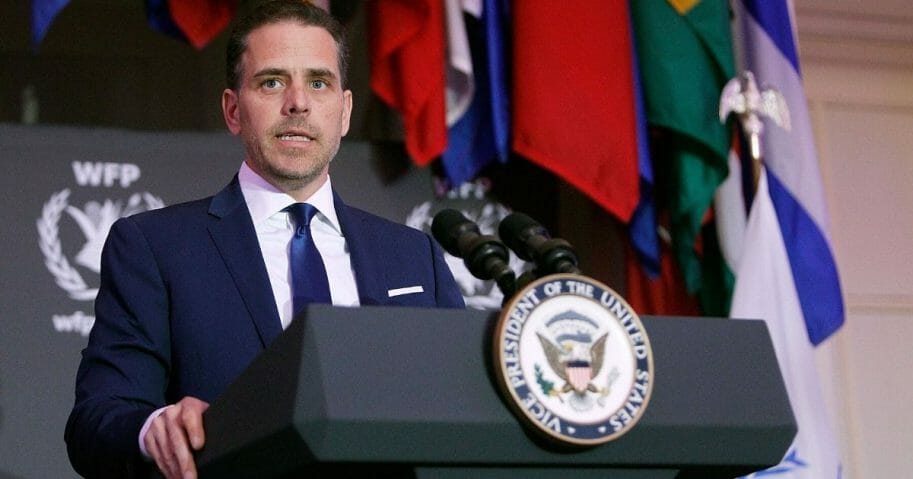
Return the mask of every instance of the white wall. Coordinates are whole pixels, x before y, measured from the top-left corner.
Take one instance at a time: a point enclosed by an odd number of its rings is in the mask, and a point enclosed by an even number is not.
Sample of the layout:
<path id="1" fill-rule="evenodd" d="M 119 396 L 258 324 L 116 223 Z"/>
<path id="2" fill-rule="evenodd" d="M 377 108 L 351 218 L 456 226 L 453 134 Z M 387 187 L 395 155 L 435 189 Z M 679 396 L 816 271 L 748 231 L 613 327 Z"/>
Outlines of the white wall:
<path id="1" fill-rule="evenodd" d="M 819 365 L 842 448 L 846 479 L 913 477 L 913 336 L 913 9 L 907 0 L 795 0 L 802 66 L 830 210 L 831 230 L 847 308 L 846 325 L 819 350 Z"/>

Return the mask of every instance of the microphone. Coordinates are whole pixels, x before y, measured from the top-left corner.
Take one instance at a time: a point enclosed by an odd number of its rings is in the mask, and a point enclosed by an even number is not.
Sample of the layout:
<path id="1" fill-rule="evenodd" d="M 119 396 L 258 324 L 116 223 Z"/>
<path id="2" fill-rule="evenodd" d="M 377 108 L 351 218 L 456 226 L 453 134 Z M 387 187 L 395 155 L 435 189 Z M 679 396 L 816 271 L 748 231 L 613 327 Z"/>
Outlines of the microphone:
<path id="1" fill-rule="evenodd" d="M 444 209 L 435 215 L 432 222 L 432 234 L 447 252 L 457 257 L 463 258 L 465 265 L 473 276 L 485 280 L 494 279 L 506 300 L 514 294 L 516 287 L 516 280 L 515 273 L 508 267 L 509 253 L 507 247 L 492 235 L 482 235 L 477 225 L 458 211 L 451 209 Z"/>
<path id="2" fill-rule="evenodd" d="M 536 266 L 536 272 L 539 277 L 551 274 L 561 273 L 582 274 L 578 266 L 578 259 L 571 245 L 563 239 L 551 238 L 547 230 L 540 224 L 528 216 L 521 213 L 514 212 L 507 216 L 499 225 L 499 235 L 509 248 L 517 254 L 521 259 L 534 262 Z"/>

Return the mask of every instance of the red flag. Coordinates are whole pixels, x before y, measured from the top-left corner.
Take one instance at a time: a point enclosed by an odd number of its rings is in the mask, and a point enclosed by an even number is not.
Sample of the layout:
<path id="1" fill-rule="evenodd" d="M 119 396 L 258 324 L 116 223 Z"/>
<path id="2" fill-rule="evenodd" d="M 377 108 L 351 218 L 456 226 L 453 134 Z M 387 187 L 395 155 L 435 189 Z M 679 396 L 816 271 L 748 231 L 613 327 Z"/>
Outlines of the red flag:
<path id="1" fill-rule="evenodd" d="M 439 0 L 376 0 L 369 3 L 371 74 L 371 88 L 382 100 L 402 114 L 405 131 L 405 143 L 408 154 L 418 165 L 427 165 L 445 150 L 447 139 L 445 96 L 445 43 L 443 2 Z"/>
<path id="2" fill-rule="evenodd" d="M 668 244 L 661 243 L 662 253 L 660 257 L 660 275 L 655 278 L 649 277 L 642 267 L 631 245 L 627 245 L 625 257 L 627 300 L 631 307 L 640 314 L 686 316 L 699 316 L 701 312 L 696 296 L 688 295 L 681 272 L 677 268 Z"/>
<path id="3" fill-rule="evenodd" d="M 177 0 L 168 0 L 168 6 L 172 19 L 184 34 L 188 41 L 197 49 L 202 49 L 230 23 L 235 14 L 237 4 L 237 0 L 201 0 L 197 1 Z"/>
<path id="4" fill-rule="evenodd" d="M 629 221 L 638 201 L 638 177 L 634 88 L 633 84 L 631 38 L 627 0 L 610 0 L 594 8 L 591 2 L 567 1 L 557 8 L 553 2 L 539 1 L 513 2 L 514 52 L 513 75 L 513 147 L 517 153 L 553 172 L 583 192 L 622 221 Z"/>

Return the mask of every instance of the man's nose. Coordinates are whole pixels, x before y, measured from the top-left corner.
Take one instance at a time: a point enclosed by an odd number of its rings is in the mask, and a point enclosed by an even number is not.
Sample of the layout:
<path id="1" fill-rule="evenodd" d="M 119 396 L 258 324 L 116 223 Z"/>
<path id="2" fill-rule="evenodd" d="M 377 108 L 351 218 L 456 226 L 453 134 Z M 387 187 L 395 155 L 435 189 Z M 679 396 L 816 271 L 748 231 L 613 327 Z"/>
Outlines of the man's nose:
<path id="1" fill-rule="evenodd" d="M 293 86 L 287 90 L 284 111 L 285 115 L 298 115 L 310 112 L 309 111 L 310 99 L 306 90 L 306 89 L 300 86 Z"/>

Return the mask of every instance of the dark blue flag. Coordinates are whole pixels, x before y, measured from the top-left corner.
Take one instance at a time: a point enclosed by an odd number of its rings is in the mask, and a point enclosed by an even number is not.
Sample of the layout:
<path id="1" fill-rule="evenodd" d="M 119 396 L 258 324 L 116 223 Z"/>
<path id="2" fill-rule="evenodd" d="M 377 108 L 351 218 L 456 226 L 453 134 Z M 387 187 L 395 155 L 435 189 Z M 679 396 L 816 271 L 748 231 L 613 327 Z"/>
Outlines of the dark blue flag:
<path id="1" fill-rule="evenodd" d="M 33 45 L 37 49 L 45 37 L 49 29 L 52 22 L 59 13 L 69 2 L 69 0 L 33 0 L 32 5 L 32 33 Z"/>

